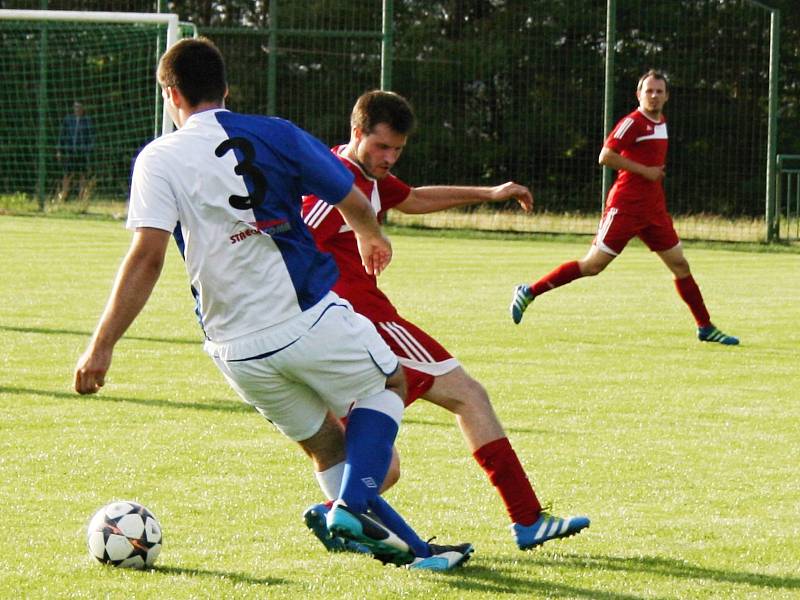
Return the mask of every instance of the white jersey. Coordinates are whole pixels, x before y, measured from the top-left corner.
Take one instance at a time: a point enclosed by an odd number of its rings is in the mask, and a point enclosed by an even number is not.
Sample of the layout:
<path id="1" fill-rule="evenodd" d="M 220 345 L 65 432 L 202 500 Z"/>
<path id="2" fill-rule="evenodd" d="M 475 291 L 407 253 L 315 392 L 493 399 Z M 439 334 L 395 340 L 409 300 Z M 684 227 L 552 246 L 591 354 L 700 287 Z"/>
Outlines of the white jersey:
<path id="1" fill-rule="evenodd" d="M 138 156 L 134 169 L 127 226 L 131 229 L 147 227 L 173 232 L 183 256 L 209 351 L 229 350 L 246 337 L 291 326 L 290 320 L 312 310 L 329 292 L 339 273 L 330 257 L 318 251 L 300 215 L 301 196 L 313 193 L 335 203 L 344 198 L 351 189 L 353 177 L 321 142 L 286 120 L 243 115 L 221 109 L 194 113 L 179 130 L 151 142 Z M 241 358 L 236 351 L 228 356 Z"/>

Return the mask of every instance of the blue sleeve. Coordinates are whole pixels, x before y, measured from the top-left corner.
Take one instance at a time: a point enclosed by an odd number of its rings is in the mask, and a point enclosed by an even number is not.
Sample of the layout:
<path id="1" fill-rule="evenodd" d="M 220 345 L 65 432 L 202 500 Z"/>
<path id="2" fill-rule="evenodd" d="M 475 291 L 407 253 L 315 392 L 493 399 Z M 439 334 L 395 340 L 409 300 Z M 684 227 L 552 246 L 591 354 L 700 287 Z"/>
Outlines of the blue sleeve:
<path id="1" fill-rule="evenodd" d="M 299 164 L 302 195 L 314 195 L 325 200 L 328 204 L 335 204 L 341 201 L 351 190 L 354 180 L 354 176 L 322 142 L 300 128 L 296 128 L 295 149 L 297 154 L 292 158 Z"/>

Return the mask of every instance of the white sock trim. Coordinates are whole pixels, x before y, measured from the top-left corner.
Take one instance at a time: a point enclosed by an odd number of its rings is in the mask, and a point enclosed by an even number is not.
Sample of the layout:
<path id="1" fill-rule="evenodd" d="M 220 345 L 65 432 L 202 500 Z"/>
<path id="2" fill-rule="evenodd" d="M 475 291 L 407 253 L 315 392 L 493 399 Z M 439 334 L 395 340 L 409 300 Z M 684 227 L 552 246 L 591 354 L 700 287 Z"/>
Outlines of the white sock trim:
<path id="1" fill-rule="evenodd" d="M 339 495 L 345 464 L 343 461 L 323 471 L 315 471 L 315 476 L 322 491 L 328 500 L 335 500 Z"/>
<path id="2" fill-rule="evenodd" d="M 385 414 L 394 420 L 399 427 L 401 422 L 404 409 L 405 408 L 402 400 L 397 394 L 390 390 L 385 389 L 380 392 L 371 396 L 357 400 L 353 405 L 353 409 L 362 408 L 374 410 Z"/>

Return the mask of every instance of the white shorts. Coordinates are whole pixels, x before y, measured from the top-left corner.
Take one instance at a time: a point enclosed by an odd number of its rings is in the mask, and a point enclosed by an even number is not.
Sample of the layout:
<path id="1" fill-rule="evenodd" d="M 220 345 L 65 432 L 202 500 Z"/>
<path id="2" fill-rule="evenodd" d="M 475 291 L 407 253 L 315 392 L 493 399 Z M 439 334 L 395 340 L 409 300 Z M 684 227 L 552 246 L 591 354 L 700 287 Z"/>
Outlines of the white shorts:
<path id="1" fill-rule="evenodd" d="M 304 335 L 282 348 L 256 357 L 234 360 L 225 360 L 216 356 L 211 357 L 231 386 L 245 401 L 253 406 L 285 435 L 296 442 L 308 439 L 318 431 L 328 410 L 338 417 L 345 416 L 354 402 L 384 390 L 387 377 L 398 369 L 398 359 L 383 340 L 369 320 L 353 311 L 345 301 L 339 300 L 327 307 L 317 321 L 310 326 Z"/>

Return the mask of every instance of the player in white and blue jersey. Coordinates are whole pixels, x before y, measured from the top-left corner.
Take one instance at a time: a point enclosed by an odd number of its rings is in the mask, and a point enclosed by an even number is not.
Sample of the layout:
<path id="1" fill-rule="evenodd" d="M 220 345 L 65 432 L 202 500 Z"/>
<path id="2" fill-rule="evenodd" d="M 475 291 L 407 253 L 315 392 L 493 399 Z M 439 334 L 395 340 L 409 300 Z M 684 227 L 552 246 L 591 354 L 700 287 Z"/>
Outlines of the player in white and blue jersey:
<path id="1" fill-rule="evenodd" d="M 323 492 L 337 499 L 327 521 L 331 531 L 366 547 L 380 560 L 420 568 L 449 568 L 468 559 L 472 545 L 439 547 L 426 544 L 377 493 L 389 466 L 394 441 L 402 417 L 405 381 L 396 358 L 368 321 L 330 290 L 339 273 L 331 258 L 318 250 L 300 215 L 301 196 L 312 193 L 331 199 L 358 236 L 366 271 L 378 274 L 391 260 L 391 245 L 381 232 L 369 202 L 353 183 L 353 177 L 321 142 L 286 120 L 232 113 L 224 108 L 227 86 L 223 57 L 212 43 L 204 39 L 185 39 L 169 49 L 160 61 L 158 75 L 166 106 L 179 131 L 154 140 L 138 155 L 133 174 L 128 225 L 134 232 L 133 242 L 121 266 L 105 310 L 88 347 L 76 366 L 74 385 L 79 394 L 96 393 L 103 384 L 115 344 L 142 309 L 159 276 L 171 233 L 182 252 L 205 338 L 205 348 L 234 390 L 312 457 Z M 338 419 L 349 413 L 346 432 Z M 370 509 L 380 520 L 365 514 Z"/>

